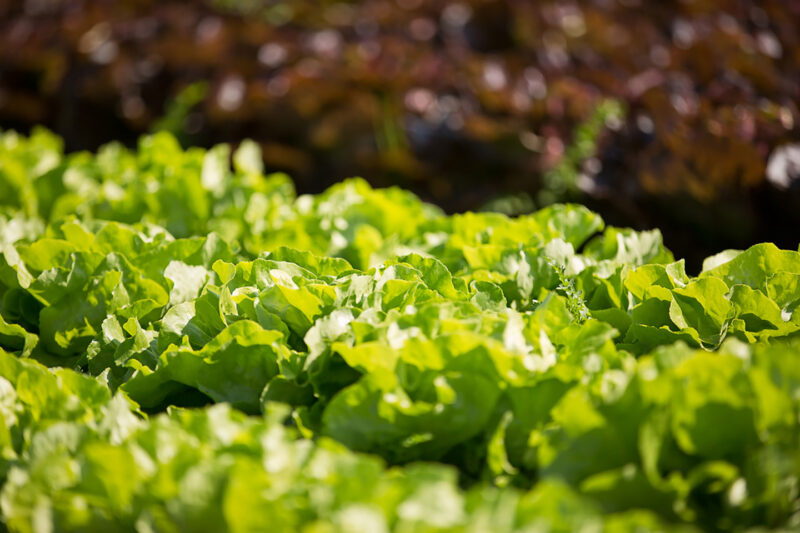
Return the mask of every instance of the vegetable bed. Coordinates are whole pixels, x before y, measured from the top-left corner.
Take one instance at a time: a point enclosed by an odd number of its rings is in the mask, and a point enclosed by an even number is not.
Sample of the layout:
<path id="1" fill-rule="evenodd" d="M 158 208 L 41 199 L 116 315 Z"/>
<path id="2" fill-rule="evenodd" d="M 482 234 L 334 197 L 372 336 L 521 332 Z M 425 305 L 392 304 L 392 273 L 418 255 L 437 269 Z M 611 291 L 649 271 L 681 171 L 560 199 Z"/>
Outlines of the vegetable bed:
<path id="1" fill-rule="evenodd" d="M 112 143 L 94 154 L 62 155 L 59 139 L 41 129 L 28 138 L 5 132 L 0 137 L 0 522 L 12 532 L 113 531 L 471 532 L 727 530 L 800 527 L 800 311 L 800 253 L 765 244 L 709 257 L 696 277 L 663 246 L 660 233 L 607 227 L 598 215 L 578 205 L 556 205 L 516 219 L 493 213 L 447 215 L 400 189 L 373 190 L 361 179 L 345 181 L 316 196 L 296 196 L 287 176 L 262 174 L 260 151 L 254 143 L 183 151 L 168 133 L 142 138 L 135 152 Z"/>

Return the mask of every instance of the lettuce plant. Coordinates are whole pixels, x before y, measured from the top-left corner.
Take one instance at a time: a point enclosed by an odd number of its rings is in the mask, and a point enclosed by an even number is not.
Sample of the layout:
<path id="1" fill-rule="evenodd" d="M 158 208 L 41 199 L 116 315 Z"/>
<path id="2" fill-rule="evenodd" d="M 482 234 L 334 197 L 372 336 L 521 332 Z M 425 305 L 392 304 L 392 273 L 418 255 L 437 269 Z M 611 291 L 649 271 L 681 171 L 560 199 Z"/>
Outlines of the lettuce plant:
<path id="1" fill-rule="evenodd" d="M 400 189 L 375 190 L 354 178 L 315 196 L 296 196 L 286 176 L 263 176 L 256 145 L 182 150 L 167 133 L 141 139 L 137 152 L 109 145 L 96 154 L 61 155 L 57 138 L 39 131 L 27 139 L 8 132 L 0 140 L 0 236 L 0 519 L 9 531 L 168 531 L 441 532 L 736 530 L 797 527 L 800 466 L 800 253 L 764 244 L 712 256 L 695 277 L 664 246 L 659 232 L 607 227 L 600 217 L 580 205 L 556 205 L 514 219 L 497 213 L 447 215 Z"/>

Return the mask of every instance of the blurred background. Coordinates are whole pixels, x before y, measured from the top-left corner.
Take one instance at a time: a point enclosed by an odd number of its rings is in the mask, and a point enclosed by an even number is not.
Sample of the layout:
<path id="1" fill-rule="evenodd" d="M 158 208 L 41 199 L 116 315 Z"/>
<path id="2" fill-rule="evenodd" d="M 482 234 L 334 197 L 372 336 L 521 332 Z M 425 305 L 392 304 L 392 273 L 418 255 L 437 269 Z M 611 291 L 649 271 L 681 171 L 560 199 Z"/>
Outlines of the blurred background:
<path id="1" fill-rule="evenodd" d="M 171 130 L 184 145 L 207 146 L 250 138 L 261 144 L 267 169 L 289 172 L 301 193 L 316 192 L 348 176 L 361 175 L 376 186 L 400 185 L 451 212 L 486 208 L 517 215 L 556 201 L 577 201 L 599 211 L 610 224 L 662 230 L 667 245 L 695 271 L 706 255 L 763 241 L 797 249 L 800 231 L 800 0 L 504 0 L 364 0 L 359 2 L 292 0 L 0 0 L 0 129 L 26 132 L 41 124 L 64 136 L 66 151 L 91 150 L 114 139 L 134 147 L 139 135 L 156 130 Z"/>

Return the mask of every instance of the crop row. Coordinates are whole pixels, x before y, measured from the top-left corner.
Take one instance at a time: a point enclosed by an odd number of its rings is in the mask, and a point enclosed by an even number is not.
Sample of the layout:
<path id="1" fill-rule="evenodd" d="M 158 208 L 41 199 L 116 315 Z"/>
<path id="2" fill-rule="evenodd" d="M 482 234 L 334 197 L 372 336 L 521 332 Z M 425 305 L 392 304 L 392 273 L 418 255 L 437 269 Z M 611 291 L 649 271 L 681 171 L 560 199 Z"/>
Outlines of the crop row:
<path id="1" fill-rule="evenodd" d="M 800 464 L 800 351 L 800 253 L 765 244 L 710 257 L 695 277 L 663 247 L 659 231 L 639 232 L 606 226 L 600 217 L 579 205 L 557 205 L 515 219 L 494 213 L 446 215 L 399 189 L 374 190 L 361 180 L 348 180 L 317 196 L 296 196 L 286 176 L 262 176 L 258 148 L 246 142 L 231 155 L 227 146 L 183 151 L 166 133 L 142 139 L 135 153 L 113 144 L 94 154 L 60 155 L 57 138 L 41 130 L 28 139 L 9 132 L 0 137 L 0 414 L 0 516 L 11 531 L 518 531 L 598 529 L 625 531 L 677 528 L 724 530 L 797 525 Z"/>

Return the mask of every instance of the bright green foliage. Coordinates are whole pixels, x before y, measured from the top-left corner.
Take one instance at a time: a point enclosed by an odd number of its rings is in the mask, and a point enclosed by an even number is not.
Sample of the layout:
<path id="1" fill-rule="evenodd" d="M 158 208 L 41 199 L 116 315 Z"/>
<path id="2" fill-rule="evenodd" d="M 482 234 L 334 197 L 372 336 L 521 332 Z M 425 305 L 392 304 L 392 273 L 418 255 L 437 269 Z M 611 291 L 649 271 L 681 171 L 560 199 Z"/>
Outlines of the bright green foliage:
<path id="1" fill-rule="evenodd" d="M 57 376 L 34 362 L 16 361 L 10 355 L 0 353 L 0 364 L 15 369 L 6 383 L 3 408 L 13 436 L 31 434 L 9 471 L 0 498 L 4 518 L 10 530 L 25 532 L 46 531 L 55 523 L 57 530 L 90 532 L 129 531 L 201 532 L 212 531 L 336 532 L 435 531 L 530 531 L 534 527 L 563 531 L 606 525 L 613 531 L 631 531 L 660 524 L 654 514 L 640 511 L 603 516 L 601 509 L 557 480 L 545 482 L 529 493 L 485 487 L 461 491 L 456 470 L 441 465 L 421 464 L 401 469 L 387 469 L 378 458 L 355 454 L 325 438 L 315 442 L 297 438 L 294 431 L 281 425 L 286 409 L 270 409 L 263 417 L 249 417 L 222 404 L 203 410 L 175 409 L 146 421 L 136 416 L 122 396 L 110 397 L 103 386 L 70 371 Z M 83 397 L 72 408 L 56 407 L 56 400 Z"/>
<path id="2" fill-rule="evenodd" d="M 257 145 L 183 151 L 167 133 L 144 138 L 135 153 L 113 145 L 96 155 L 61 156 L 58 140 L 41 131 L 28 139 L 7 133 L 0 138 L 0 189 L 17 192 L 1 196 L 0 247 L 0 516 L 12 531 L 409 531 L 655 530 L 688 526 L 709 530 L 800 526 L 800 311 L 800 253 L 764 245 L 711 257 L 698 277 L 689 276 L 662 243 L 660 233 L 607 228 L 597 215 L 580 206 L 556 205 L 516 219 L 493 213 L 446 216 L 402 190 L 373 190 L 362 180 L 346 181 L 319 195 L 295 197 L 286 177 L 262 177 Z"/>

